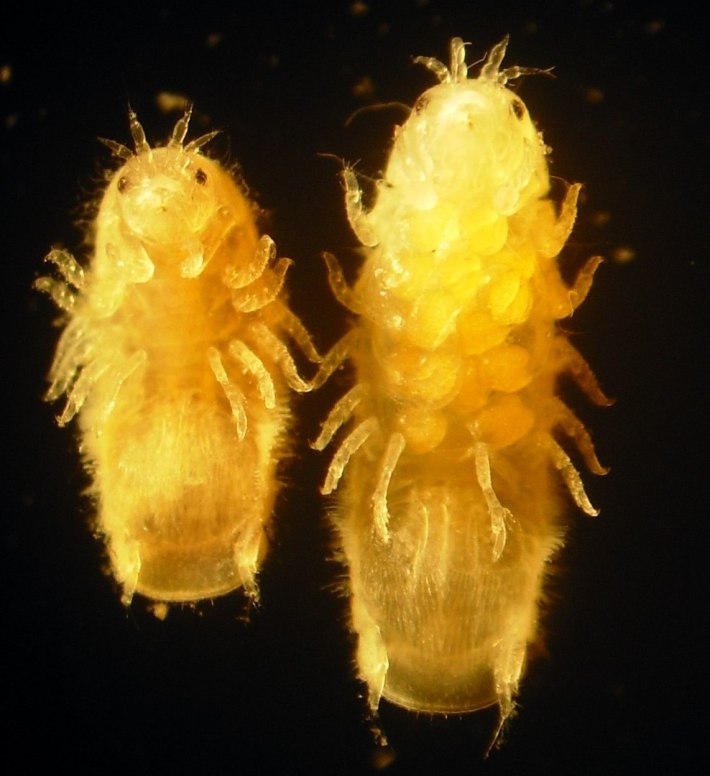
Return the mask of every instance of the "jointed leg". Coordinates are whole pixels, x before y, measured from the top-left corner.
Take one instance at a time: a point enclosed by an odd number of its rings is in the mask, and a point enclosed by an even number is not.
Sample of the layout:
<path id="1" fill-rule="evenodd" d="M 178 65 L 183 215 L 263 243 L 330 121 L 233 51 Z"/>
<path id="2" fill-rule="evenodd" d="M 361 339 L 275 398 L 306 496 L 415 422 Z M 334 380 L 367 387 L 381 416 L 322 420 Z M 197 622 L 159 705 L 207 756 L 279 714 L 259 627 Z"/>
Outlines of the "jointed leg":
<path id="1" fill-rule="evenodd" d="M 580 509 L 590 516 L 597 516 L 600 512 L 595 509 L 589 500 L 583 485 L 580 475 L 565 452 L 549 435 L 546 440 L 546 444 L 552 456 L 554 465 L 560 472 L 567 487 L 575 502 Z"/>
<path id="2" fill-rule="evenodd" d="M 259 310 L 275 300 L 281 292 L 285 279 L 286 272 L 293 262 L 291 259 L 282 258 L 277 261 L 272 270 L 262 282 L 258 284 L 253 290 L 239 289 L 232 293 L 232 303 L 236 311 L 242 313 L 247 313 Z"/>
<path id="3" fill-rule="evenodd" d="M 311 445 L 313 449 L 321 451 L 326 448 L 337 431 L 351 418 L 355 408 L 361 401 L 365 393 L 364 387 L 359 383 L 337 401 L 322 424 L 321 431 L 318 437 Z"/>
<path id="4" fill-rule="evenodd" d="M 275 387 L 271 376 L 261 360 L 246 344 L 239 340 L 232 340 L 228 346 L 229 353 L 242 367 L 244 371 L 250 373 L 256 378 L 259 394 L 267 409 L 271 409 L 275 407 Z"/>
<path id="5" fill-rule="evenodd" d="M 225 370 L 218 350 L 214 347 L 209 347 L 208 354 L 209 363 L 215 377 L 222 388 L 229 403 L 236 426 L 238 438 L 241 440 L 245 439 L 247 428 L 247 419 L 244 404 L 244 398 L 242 394 L 231 381 Z"/>
<path id="6" fill-rule="evenodd" d="M 387 496 L 390 482 L 399 459 L 405 447 L 405 438 L 401 433 L 395 432 L 389 438 L 385 452 L 379 467 L 377 483 L 373 496 L 373 508 L 375 529 L 383 541 L 387 541 L 389 537 L 388 529 L 389 517 L 387 502 Z"/>
<path id="7" fill-rule="evenodd" d="M 321 489 L 322 495 L 328 495 L 336 489 L 349 460 L 352 456 L 376 430 L 378 426 L 377 418 L 371 417 L 361 423 L 345 438 L 336 452 L 329 466 L 324 483 Z"/>
<path id="8" fill-rule="evenodd" d="M 477 481 L 483 493 L 491 520 L 491 528 L 493 536 L 493 560 L 498 560 L 504 550 L 507 538 L 507 532 L 506 523 L 513 520 L 511 512 L 501 504 L 496 495 L 492 485 L 489 454 L 487 445 L 481 442 L 476 442 L 474 446 L 474 458 Z"/>

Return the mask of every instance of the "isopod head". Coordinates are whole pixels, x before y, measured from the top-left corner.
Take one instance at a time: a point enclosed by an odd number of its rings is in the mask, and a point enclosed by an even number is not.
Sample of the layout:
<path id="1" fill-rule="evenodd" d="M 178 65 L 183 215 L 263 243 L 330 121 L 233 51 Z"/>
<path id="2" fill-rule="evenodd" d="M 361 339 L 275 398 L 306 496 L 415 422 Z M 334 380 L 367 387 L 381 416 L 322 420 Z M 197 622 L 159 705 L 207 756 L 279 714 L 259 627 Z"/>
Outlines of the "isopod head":
<path id="1" fill-rule="evenodd" d="M 458 210 L 461 192 L 465 192 L 466 208 L 459 221 L 471 225 L 471 216 L 475 214 L 475 221 L 509 216 L 548 190 L 549 182 L 546 160 L 546 148 L 522 100 L 505 85 L 508 71 L 499 72 L 496 60 L 506 51 L 504 41 L 491 54 L 479 77 L 467 78 L 465 69 L 451 72 L 434 60 L 420 59 L 435 70 L 443 81 L 422 94 L 418 99 L 403 131 L 398 132 L 378 195 L 377 205 L 370 216 L 384 232 L 393 217 L 402 217 L 404 208 L 422 212 Z M 464 46 L 458 38 L 452 43 L 454 61 Z"/>

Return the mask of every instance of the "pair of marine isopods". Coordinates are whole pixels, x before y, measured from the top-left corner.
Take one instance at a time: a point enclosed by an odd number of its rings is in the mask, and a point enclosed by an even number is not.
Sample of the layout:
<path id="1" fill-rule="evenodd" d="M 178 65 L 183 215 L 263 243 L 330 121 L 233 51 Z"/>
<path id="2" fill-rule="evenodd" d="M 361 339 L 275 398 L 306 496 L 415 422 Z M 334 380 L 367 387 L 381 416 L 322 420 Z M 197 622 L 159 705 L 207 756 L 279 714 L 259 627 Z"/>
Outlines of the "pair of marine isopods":
<path id="1" fill-rule="evenodd" d="M 93 258 L 85 269 L 65 250 L 53 249 L 48 257 L 62 278 L 41 277 L 35 283 L 65 311 L 66 321 L 50 373 L 49 401 L 67 396 L 60 425 L 78 415 L 84 460 L 115 575 L 128 602 L 135 591 L 161 602 L 199 600 L 241 588 L 253 596 L 278 485 L 276 465 L 287 450 L 292 422 L 288 393 L 317 389 L 346 359 L 354 365 L 355 383 L 330 411 L 313 446 L 322 451 L 342 432 L 321 492 L 338 494 L 334 519 L 349 567 L 352 623 L 358 635 L 357 662 L 374 710 L 382 697 L 409 709 L 439 713 L 464 712 L 498 703 L 501 723 L 511 714 L 529 642 L 535 638 L 538 604 L 547 563 L 562 541 L 560 475 L 578 508 L 595 515 L 577 471 L 554 435 L 570 437 L 593 473 L 604 473 L 584 426 L 556 395 L 557 378 L 567 372 L 595 404 L 608 403 L 587 363 L 556 324 L 582 304 L 601 259 L 589 258 L 570 288 L 561 278 L 556 260 L 572 229 L 580 185 L 570 185 L 559 208 L 549 199 L 548 150 L 520 98 L 506 84 L 532 69 L 501 67 L 508 38 L 493 47 L 476 78 L 468 78 L 464 44 L 458 37 L 451 42 L 451 65 L 419 57 L 440 81 L 421 96 L 396 136 L 371 211 L 365 208 L 355 172 L 343 171 L 347 216 L 366 253 L 356 286 L 349 288 L 333 255 L 325 255 L 333 295 L 357 317 L 351 331 L 323 357 L 281 293 L 291 260 L 276 257 L 274 241 L 257 231 L 254 208 L 239 183 L 201 150 L 214 132 L 184 144 L 191 110 L 178 121 L 165 147 L 150 147 L 134 112 L 128 113 L 135 152 L 114 141 L 105 141 L 123 163 L 107 185 L 96 219 Z M 286 342 L 318 367 L 310 381 L 301 376 Z"/>

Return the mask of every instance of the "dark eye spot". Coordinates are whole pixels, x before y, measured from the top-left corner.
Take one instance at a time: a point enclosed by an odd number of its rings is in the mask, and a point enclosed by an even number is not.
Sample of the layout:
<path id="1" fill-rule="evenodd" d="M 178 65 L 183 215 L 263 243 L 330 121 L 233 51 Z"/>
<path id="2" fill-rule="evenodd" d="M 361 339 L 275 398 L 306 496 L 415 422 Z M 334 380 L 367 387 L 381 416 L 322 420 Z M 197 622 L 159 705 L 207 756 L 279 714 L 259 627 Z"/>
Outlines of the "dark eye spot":
<path id="1" fill-rule="evenodd" d="M 206 184 L 207 180 L 207 174 L 200 168 L 198 168 L 195 174 L 195 180 L 197 184 L 202 185 Z"/>
<path id="2" fill-rule="evenodd" d="M 124 176 L 119 179 L 117 184 L 117 188 L 120 193 L 124 193 L 129 184 L 128 178 Z"/>
<path id="3" fill-rule="evenodd" d="M 524 105 L 522 101 L 518 98 L 514 98 L 511 105 L 513 112 L 517 119 L 521 119 L 525 116 L 526 110 Z"/>

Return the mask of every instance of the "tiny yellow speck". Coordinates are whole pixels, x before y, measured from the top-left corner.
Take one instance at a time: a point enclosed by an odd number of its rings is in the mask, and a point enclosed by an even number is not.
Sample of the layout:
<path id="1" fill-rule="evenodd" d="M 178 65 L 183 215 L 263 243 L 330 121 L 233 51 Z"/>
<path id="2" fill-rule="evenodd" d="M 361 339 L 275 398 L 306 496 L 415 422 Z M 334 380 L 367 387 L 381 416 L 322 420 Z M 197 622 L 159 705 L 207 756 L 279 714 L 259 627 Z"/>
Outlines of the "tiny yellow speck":
<path id="1" fill-rule="evenodd" d="M 628 263 L 634 260 L 637 255 L 635 250 L 629 246 L 618 246 L 612 250 L 612 259 L 616 262 L 622 264 Z"/>

